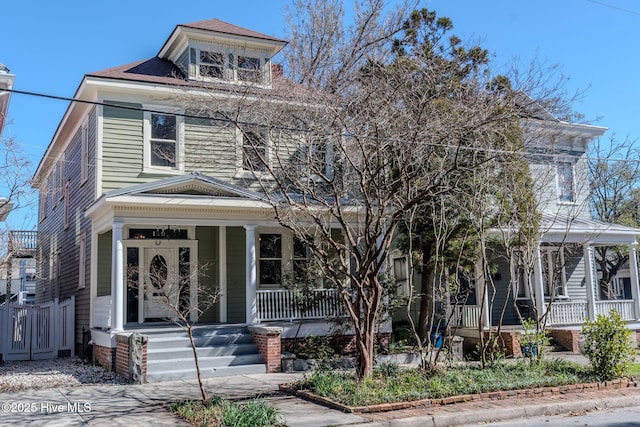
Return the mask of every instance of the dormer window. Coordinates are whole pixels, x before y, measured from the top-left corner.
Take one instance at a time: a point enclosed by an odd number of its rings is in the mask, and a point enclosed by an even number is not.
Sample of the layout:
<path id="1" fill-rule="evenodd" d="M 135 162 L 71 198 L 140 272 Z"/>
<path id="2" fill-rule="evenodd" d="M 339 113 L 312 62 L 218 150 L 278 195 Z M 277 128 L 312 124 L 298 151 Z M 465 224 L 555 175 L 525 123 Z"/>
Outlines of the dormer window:
<path id="1" fill-rule="evenodd" d="M 200 59 L 199 72 L 201 77 L 207 78 L 211 78 L 224 79 L 224 67 L 225 63 L 223 54 L 215 52 L 200 50 Z"/>
<path id="2" fill-rule="evenodd" d="M 190 77 L 200 80 L 209 81 L 221 81 L 247 83 L 268 84 L 269 80 L 269 76 L 264 71 L 270 61 L 266 58 L 263 59 L 257 52 L 243 50 L 237 53 L 234 49 L 212 46 L 214 47 L 193 47 L 189 49 L 191 57 L 191 61 Z"/>
<path id="3" fill-rule="evenodd" d="M 238 56 L 238 65 L 237 69 L 238 77 L 237 75 L 238 80 L 247 81 L 258 83 L 262 83 L 262 69 L 260 59 L 255 57 L 242 56 Z"/>

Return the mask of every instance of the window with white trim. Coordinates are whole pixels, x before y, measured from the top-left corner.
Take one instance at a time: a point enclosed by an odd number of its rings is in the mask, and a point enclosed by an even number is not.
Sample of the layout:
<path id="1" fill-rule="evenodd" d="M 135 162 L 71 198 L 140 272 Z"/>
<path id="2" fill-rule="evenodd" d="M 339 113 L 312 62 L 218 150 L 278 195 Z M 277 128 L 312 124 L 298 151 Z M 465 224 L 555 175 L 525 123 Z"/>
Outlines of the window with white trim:
<path id="1" fill-rule="evenodd" d="M 40 221 L 44 220 L 47 216 L 48 204 L 49 193 L 48 178 L 45 178 L 42 182 L 40 186 L 39 203 L 39 219 Z"/>
<path id="2" fill-rule="evenodd" d="M 235 50 L 220 46 L 206 46 L 198 47 L 194 46 L 189 49 L 190 61 L 192 65 L 190 73 L 191 78 L 208 81 L 214 81 L 219 80 L 232 82 L 264 84 L 269 82 L 269 74 L 264 70 L 269 70 L 270 58 L 263 58 L 259 51 L 243 50 L 241 54 Z"/>
<path id="3" fill-rule="evenodd" d="M 177 171 L 182 170 L 183 144 L 182 145 L 183 123 L 183 118 L 174 114 L 150 112 L 144 112 L 145 123 L 144 124 L 144 165 L 145 169 L 151 169 L 157 171 Z"/>
<path id="4" fill-rule="evenodd" d="M 574 168 L 573 164 L 570 162 L 558 162 L 556 166 L 557 176 L 558 200 L 561 202 L 575 202 Z"/>
<path id="5" fill-rule="evenodd" d="M 65 178 L 66 156 L 66 152 L 63 152 L 61 156 L 60 163 L 60 185 L 63 185 Z M 64 193 L 60 193 L 60 199 L 64 198 Z"/>
<path id="6" fill-rule="evenodd" d="M 333 179 L 334 173 L 334 146 L 322 141 L 315 142 L 313 141 L 308 141 L 300 147 L 301 154 L 300 159 L 302 163 L 302 166 L 309 178 L 316 179 L 324 179 L 329 180 Z"/>
<path id="7" fill-rule="evenodd" d="M 408 295 L 408 261 L 406 256 L 401 257 L 397 257 L 393 259 L 393 273 L 396 284 L 396 291 L 394 294 Z"/>
<path id="8" fill-rule="evenodd" d="M 78 289 L 84 289 L 86 282 L 86 232 L 83 230 L 80 235 L 79 240 L 79 270 L 78 285 Z"/>
<path id="9" fill-rule="evenodd" d="M 283 276 L 300 281 L 309 279 L 309 274 L 317 274 L 310 268 L 311 250 L 304 239 L 300 239 L 288 232 L 282 232 L 277 229 L 264 229 L 257 233 L 257 284 L 260 289 L 273 289 L 282 287 Z M 321 276 L 313 279 L 318 286 L 322 286 Z"/>
<path id="10" fill-rule="evenodd" d="M 257 57 L 243 56 L 238 55 L 237 60 L 237 79 L 243 81 L 258 83 L 262 83 L 263 80 L 262 69 L 260 58 Z"/>
<path id="11" fill-rule="evenodd" d="M 553 297 L 566 297 L 567 295 L 565 260 L 564 252 L 563 248 L 555 247 L 543 247 L 541 250 L 541 255 L 542 273 L 544 284 L 544 292 L 546 297 L 553 295 Z"/>
<path id="12" fill-rule="evenodd" d="M 199 75 L 204 78 L 209 78 L 224 79 L 225 60 L 225 56 L 223 53 L 204 50 L 199 50 Z"/>
<path id="13" fill-rule="evenodd" d="M 277 287 L 281 284 L 282 272 L 282 234 L 276 233 L 261 233 L 259 236 L 259 243 L 258 282 L 259 288 L 272 288 Z"/>
<path id="14" fill-rule="evenodd" d="M 82 184 L 87 181 L 88 177 L 89 158 L 88 127 L 87 123 L 83 123 L 81 130 L 81 170 L 80 183 Z"/>
<path id="15" fill-rule="evenodd" d="M 64 203 L 64 228 L 65 230 L 69 228 L 70 222 L 70 209 L 69 192 L 69 188 L 70 184 L 68 180 L 64 185 L 63 195 Z"/>
<path id="16" fill-rule="evenodd" d="M 269 142 L 267 133 L 256 129 L 243 129 L 239 131 L 239 144 L 240 148 L 239 152 L 240 158 L 239 165 L 241 170 L 253 172 L 265 172 L 269 163 Z"/>

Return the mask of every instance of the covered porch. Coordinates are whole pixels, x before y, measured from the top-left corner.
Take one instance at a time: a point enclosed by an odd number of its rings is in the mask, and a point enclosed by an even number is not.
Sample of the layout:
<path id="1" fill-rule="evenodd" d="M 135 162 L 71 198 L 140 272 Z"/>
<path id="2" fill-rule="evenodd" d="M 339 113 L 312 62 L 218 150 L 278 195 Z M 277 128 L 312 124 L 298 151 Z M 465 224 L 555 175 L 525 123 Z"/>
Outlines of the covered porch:
<path id="1" fill-rule="evenodd" d="M 523 269 L 517 258 L 498 262 L 498 271 L 493 278 L 494 287 L 480 283 L 476 288 L 477 297 L 472 305 L 448 305 L 452 327 L 478 331 L 501 325 L 520 325 L 521 319 L 536 316 L 549 327 L 559 328 L 579 326 L 599 315 L 607 315 L 613 310 L 618 311 L 624 320 L 634 324 L 640 320 L 640 290 L 638 277 L 637 240 L 640 230 L 613 224 L 607 224 L 591 220 L 549 215 L 543 215 L 538 247 L 534 250 L 531 269 Z M 597 246 L 624 246 L 629 252 L 628 268 L 615 279 L 616 290 L 615 299 L 601 297 L 599 283 L 600 277 L 594 253 Z"/>
<path id="2" fill-rule="evenodd" d="M 92 220 L 91 247 L 91 327 L 115 333 L 135 328 L 166 324 L 173 314 L 157 300 L 158 294 L 175 303 L 175 308 L 191 307 L 187 320 L 203 324 L 253 325 L 274 321 L 321 320 L 336 316 L 340 303 L 338 293 L 330 289 L 315 290 L 317 304 L 302 311 L 294 293 L 281 287 L 281 279 L 284 273 L 305 260 L 308 254 L 289 233 L 274 220 L 272 208 L 259 194 L 200 174 L 194 173 L 130 187 L 105 194 L 85 214 Z M 211 306 L 203 306 L 204 294 L 218 293 L 217 302 Z"/>

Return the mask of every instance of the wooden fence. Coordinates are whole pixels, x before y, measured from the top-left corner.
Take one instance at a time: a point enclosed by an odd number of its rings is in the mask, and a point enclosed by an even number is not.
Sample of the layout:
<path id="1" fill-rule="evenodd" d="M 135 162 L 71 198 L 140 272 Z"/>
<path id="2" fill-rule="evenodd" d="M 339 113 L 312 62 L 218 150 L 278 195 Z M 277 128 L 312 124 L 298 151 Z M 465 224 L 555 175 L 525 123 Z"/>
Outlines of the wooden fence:
<path id="1" fill-rule="evenodd" d="M 75 299 L 73 295 L 71 298 L 60 302 L 56 299 L 49 303 L 34 305 L 21 305 L 13 303 L 7 303 L 0 305 L 0 351 L 3 360 L 29 360 L 50 359 L 62 356 L 74 356 Z"/>

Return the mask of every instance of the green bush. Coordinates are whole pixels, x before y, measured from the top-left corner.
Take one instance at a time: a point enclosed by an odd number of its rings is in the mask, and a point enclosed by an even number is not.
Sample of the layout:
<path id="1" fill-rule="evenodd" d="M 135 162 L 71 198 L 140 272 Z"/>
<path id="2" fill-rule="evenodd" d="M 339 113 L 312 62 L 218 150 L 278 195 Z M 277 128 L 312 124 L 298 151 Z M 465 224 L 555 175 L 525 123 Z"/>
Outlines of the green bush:
<path id="1" fill-rule="evenodd" d="M 635 356 L 636 352 L 633 346 L 632 331 L 628 329 L 619 312 L 612 309 L 609 316 L 598 315 L 595 320 L 588 320 L 581 330 L 585 340 L 585 353 L 591 364 L 594 374 L 603 381 L 622 377 Z"/>

